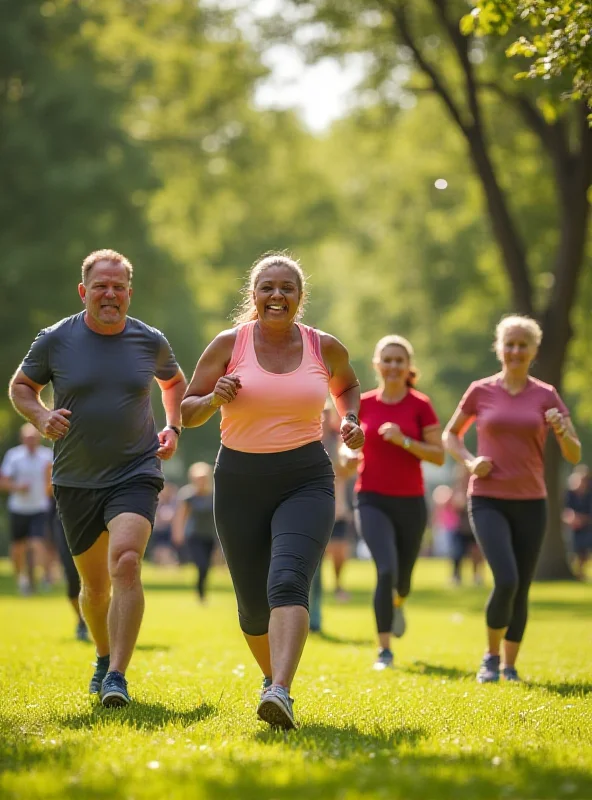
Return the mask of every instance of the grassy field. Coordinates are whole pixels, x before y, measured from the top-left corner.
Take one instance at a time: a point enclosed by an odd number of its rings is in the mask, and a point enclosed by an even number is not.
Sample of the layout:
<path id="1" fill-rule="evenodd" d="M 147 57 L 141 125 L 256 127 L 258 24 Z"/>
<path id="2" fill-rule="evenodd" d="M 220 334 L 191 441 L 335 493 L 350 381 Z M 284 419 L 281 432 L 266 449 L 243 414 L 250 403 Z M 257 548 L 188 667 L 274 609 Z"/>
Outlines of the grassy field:
<path id="1" fill-rule="evenodd" d="M 325 606 L 325 635 L 310 638 L 293 690 L 300 730 L 287 734 L 270 732 L 255 716 L 259 675 L 238 632 L 233 594 L 225 572 L 214 573 L 209 607 L 198 606 L 190 589 L 192 572 L 146 568 L 147 610 L 139 644 L 128 674 L 134 703 L 127 710 L 103 709 L 86 694 L 93 656 L 92 646 L 73 641 L 72 613 L 60 591 L 34 598 L 15 598 L 7 563 L 0 564 L 0 609 L 2 647 L 0 654 L 0 796 L 4 799 L 65 798 L 126 800 L 191 798 L 256 800 L 394 798 L 425 800 L 432 798 L 592 798 L 592 587 L 564 584 L 535 586 L 526 644 L 520 665 L 525 683 L 478 686 L 473 677 L 483 649 L 482 609 L 488 589 L 448 589 L 446 565 L 422 561 L 417 569 L 414 595 L 408 606 L 409 631 L 396 650 L 396 670 L 379 673 L 370 670 L 375 651 L 370 600 L 373 569 L 368 563 L 352 563 L 346 576 L 353 595 L 349 605 L 336 605 L 330 597 Z"/>

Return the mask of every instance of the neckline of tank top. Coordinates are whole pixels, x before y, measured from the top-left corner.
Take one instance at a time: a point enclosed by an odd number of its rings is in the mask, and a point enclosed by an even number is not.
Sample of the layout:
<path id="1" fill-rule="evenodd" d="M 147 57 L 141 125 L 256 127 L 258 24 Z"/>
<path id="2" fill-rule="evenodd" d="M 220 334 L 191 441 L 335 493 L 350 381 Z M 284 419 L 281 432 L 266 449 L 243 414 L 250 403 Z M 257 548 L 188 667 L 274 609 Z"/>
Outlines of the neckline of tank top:
<path id="1" fill-rule="evenodd" d="M 285 377 L 293 375 L 301 369 L 304 363 L 305 359 L 306 336 L 301 323 L 297 322 L 294 323 L 297 327 L 300 333 L 302 344 L 302 356 L 299 365 L 293 370 L 283 373 L 278 373 L 272 372 L 264 368 L 260 363 L 257 355 L 254 338 L 254 332 L 257 321 L 254 321 L 250 333 L 250 339 L 254 353 L 256 366 L 265 374 L 277 377 Z"/>

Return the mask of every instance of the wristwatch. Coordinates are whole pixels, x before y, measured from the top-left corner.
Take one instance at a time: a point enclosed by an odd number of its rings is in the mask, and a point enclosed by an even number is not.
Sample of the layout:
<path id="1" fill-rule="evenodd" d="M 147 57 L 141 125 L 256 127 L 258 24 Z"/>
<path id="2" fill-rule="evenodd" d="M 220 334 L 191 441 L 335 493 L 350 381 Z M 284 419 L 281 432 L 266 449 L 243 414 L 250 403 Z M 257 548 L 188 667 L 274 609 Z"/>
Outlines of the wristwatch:
<path id="1" fill-rule="evenodd" d="M 405 436 L 402 441 L 402 445 L 405 450 L 409 450 L 412 443 L 412 439 L 409 437 Z"/>
<path id="2" fill-rule="evenodd" d="M 354 413 L 353 412 L 349 412 L 344 415 L 343 419 L 344 419 L 358 426 L 359 426 L 359 420 L 358 416 Z"/>
<path id="3" fill-rule="evenodd" d="M 181 434 L 181 429 L 178 427 L 170 424 L 165 426 L 165 429 L 168 429 L 174 431 L 177 435 L 179 438 Z"/>

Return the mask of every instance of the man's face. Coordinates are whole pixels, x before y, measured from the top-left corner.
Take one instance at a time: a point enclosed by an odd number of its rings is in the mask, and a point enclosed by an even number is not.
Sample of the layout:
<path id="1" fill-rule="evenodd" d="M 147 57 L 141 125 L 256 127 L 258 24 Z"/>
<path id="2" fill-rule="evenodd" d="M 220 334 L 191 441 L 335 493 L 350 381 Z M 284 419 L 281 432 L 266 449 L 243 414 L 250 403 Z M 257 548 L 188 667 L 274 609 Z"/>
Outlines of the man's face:
<path id="1" fill-rule="evenodd" d="M 126 270 L 124 265 L 108 260 L 101 260 L 92 267 L 88 275 L 86 285 L 81 283 L 79 287 L 79 293 L 86 307 L 88 314 L 99 324 L 105 326 L 115 326 L 119 324 L 125 319 L 130 303 L 132 292 Z"/>

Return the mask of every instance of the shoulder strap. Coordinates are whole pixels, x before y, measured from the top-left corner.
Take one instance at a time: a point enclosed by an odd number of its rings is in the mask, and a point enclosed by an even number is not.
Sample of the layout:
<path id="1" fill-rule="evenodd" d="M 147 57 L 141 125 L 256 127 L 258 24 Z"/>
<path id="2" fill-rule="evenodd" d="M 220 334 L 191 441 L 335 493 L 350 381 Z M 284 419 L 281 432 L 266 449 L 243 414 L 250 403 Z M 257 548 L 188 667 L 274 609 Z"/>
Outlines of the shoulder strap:
<path id="1" fill-rule="evenodd" d="M 254 323 L 249 322 L 240 324 L 237 328 L 237 333 L 230 362 L 227 367 L 226 374 L 232 373 L 243 358 L 246 348 L 250 331 Z"/>
<path id="2" fill-rule="evenodd" d="M 328 370 L 322 356 L 322 352 L 320 335 L 318 330 L 306 325 L 298 323 L 303 335 L 303 338 L 306 337 L 310 351 L 323 370 L 328 374 Z"/>

